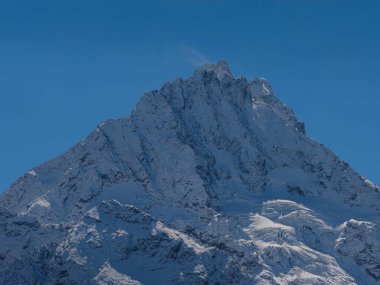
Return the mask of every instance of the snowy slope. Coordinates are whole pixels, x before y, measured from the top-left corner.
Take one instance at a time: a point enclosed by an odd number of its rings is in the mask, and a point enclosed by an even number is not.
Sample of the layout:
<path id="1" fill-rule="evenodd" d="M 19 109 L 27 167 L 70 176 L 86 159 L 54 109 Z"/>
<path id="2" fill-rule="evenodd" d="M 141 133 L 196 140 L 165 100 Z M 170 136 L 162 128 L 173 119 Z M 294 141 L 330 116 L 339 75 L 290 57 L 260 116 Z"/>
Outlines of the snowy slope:
<path id="1" fill-rule="evenodd" d="M 324 146 L 306 136 L 304 124 L 298 121 L 291 110 L 278 100 L 268 83 L 263 79 L 234 78 L 225 62 L 202 66 L 188 79 L 178 79 L 144 95 L 129 118 L 103 122 L 84 140 L 59 157 L 31 170 L 18 180 L 0 198 L 0 284 L 380 284 L 380 231 L 379 226 L 380 188 L 360 176 Z"/>

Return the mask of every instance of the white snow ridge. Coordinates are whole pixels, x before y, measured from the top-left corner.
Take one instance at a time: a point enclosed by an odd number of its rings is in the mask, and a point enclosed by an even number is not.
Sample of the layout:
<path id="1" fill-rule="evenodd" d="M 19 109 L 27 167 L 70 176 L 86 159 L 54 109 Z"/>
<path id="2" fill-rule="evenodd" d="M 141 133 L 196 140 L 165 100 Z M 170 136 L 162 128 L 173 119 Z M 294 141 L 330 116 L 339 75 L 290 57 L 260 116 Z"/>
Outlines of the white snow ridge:
<path id="1" fill-rule="evenodd" d="M 60 156 L 28 172 L 14 183 L 0 198 L 0 284 L 312 284 L 380 284 L 380 231 L 379 227 L 380 193 L 378 186 L 365 180 L 324 146 L 307 137 L 303 123 L 298 121 L 291 110 L 278 100 L 267 81 L 263 79 L 234 78 L 225 62 L 202 66 L 189 79 L 178 79 L 144 95 L 128 118 L 107 121 L 100 125 L 85 139 Z"/>

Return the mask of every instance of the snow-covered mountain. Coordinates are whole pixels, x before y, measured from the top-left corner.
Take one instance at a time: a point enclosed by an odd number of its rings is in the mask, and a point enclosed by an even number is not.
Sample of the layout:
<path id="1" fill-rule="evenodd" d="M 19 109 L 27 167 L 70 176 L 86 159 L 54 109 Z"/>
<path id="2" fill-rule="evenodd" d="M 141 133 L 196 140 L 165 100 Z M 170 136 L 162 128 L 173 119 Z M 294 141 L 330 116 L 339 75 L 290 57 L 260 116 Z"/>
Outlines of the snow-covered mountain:
<path id="1" fill-rule="evenodd" d="M 103 122 L 84 140 L 59 157 L 31 170 L 13 184 L 0 198 L 0 284 L 380 284 L 380 188 L 359 175 L 324 146 L 306 136 L 304 123 L 298 121 L 291 110 L 276 98 L 269 84 L 263 79 L 234 78 L 225 62 L 202 66 L 188 79 L 178 79 L 144 95 L 129 118 Z"/>

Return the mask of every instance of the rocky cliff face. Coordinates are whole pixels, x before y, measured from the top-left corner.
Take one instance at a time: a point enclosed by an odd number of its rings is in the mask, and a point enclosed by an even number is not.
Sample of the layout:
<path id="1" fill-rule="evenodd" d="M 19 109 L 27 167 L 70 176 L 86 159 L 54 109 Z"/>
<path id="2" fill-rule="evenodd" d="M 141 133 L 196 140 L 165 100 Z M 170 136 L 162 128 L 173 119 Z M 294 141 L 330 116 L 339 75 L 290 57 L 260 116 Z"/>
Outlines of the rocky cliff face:
<path id="1" fill-rule="evenodd" d="M 59 157 L 31 170 L 18 180 L 0 197 L 0 284 L 380 284 L 380 249 L 378 220 L 380 211 L 380 189 L 360 176 L 321 144 L 307 137 L 303 123 L 298 121 L 291 110 L 277 99 L 268 83 L 263 79 L 234 78 L 224 62 L 202 66 L 188 80 L 178 79 L 144 95 L 129 118 L 103 122 L 84 140 Z"/>

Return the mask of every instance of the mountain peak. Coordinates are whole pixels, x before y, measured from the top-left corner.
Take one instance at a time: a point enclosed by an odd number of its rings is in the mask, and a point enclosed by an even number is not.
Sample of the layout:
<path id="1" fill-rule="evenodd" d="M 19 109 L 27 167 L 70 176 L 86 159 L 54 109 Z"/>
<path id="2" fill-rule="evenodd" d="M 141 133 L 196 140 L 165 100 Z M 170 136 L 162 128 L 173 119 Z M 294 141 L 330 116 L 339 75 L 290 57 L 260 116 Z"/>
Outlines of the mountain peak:
<path id="1" fill-rule="evenodd" d="M 200 74 L 206 71 L 207 72 L 214 72 L 219 80 L 231 79 L 234 77 L 233 76 L 226 61 L 222 60 L 214 64 L 205 64 L 197 69 L 194 74 Z"/>
<path id="2" fill-rule="evenodd" d="M 255 284 L 350 284 L 378 285 L 380 278 L 380 225 L 378 220 L 380 208 L 380 192 L 377 186 L 365 180 L 324 146 L 309 138 L 292 111 L 277 98 L 266 80 L 259 78 L 249 81 L 244 78 L 235 80 L 225 61 L 201 66 L 190 79 L 179 79 L 166 83 L 161 89 L 145 93 L 129 118 L 105 121 L 84 140 L 59 157 L 29 171 L 0 196 L 0 284 Z"/>

